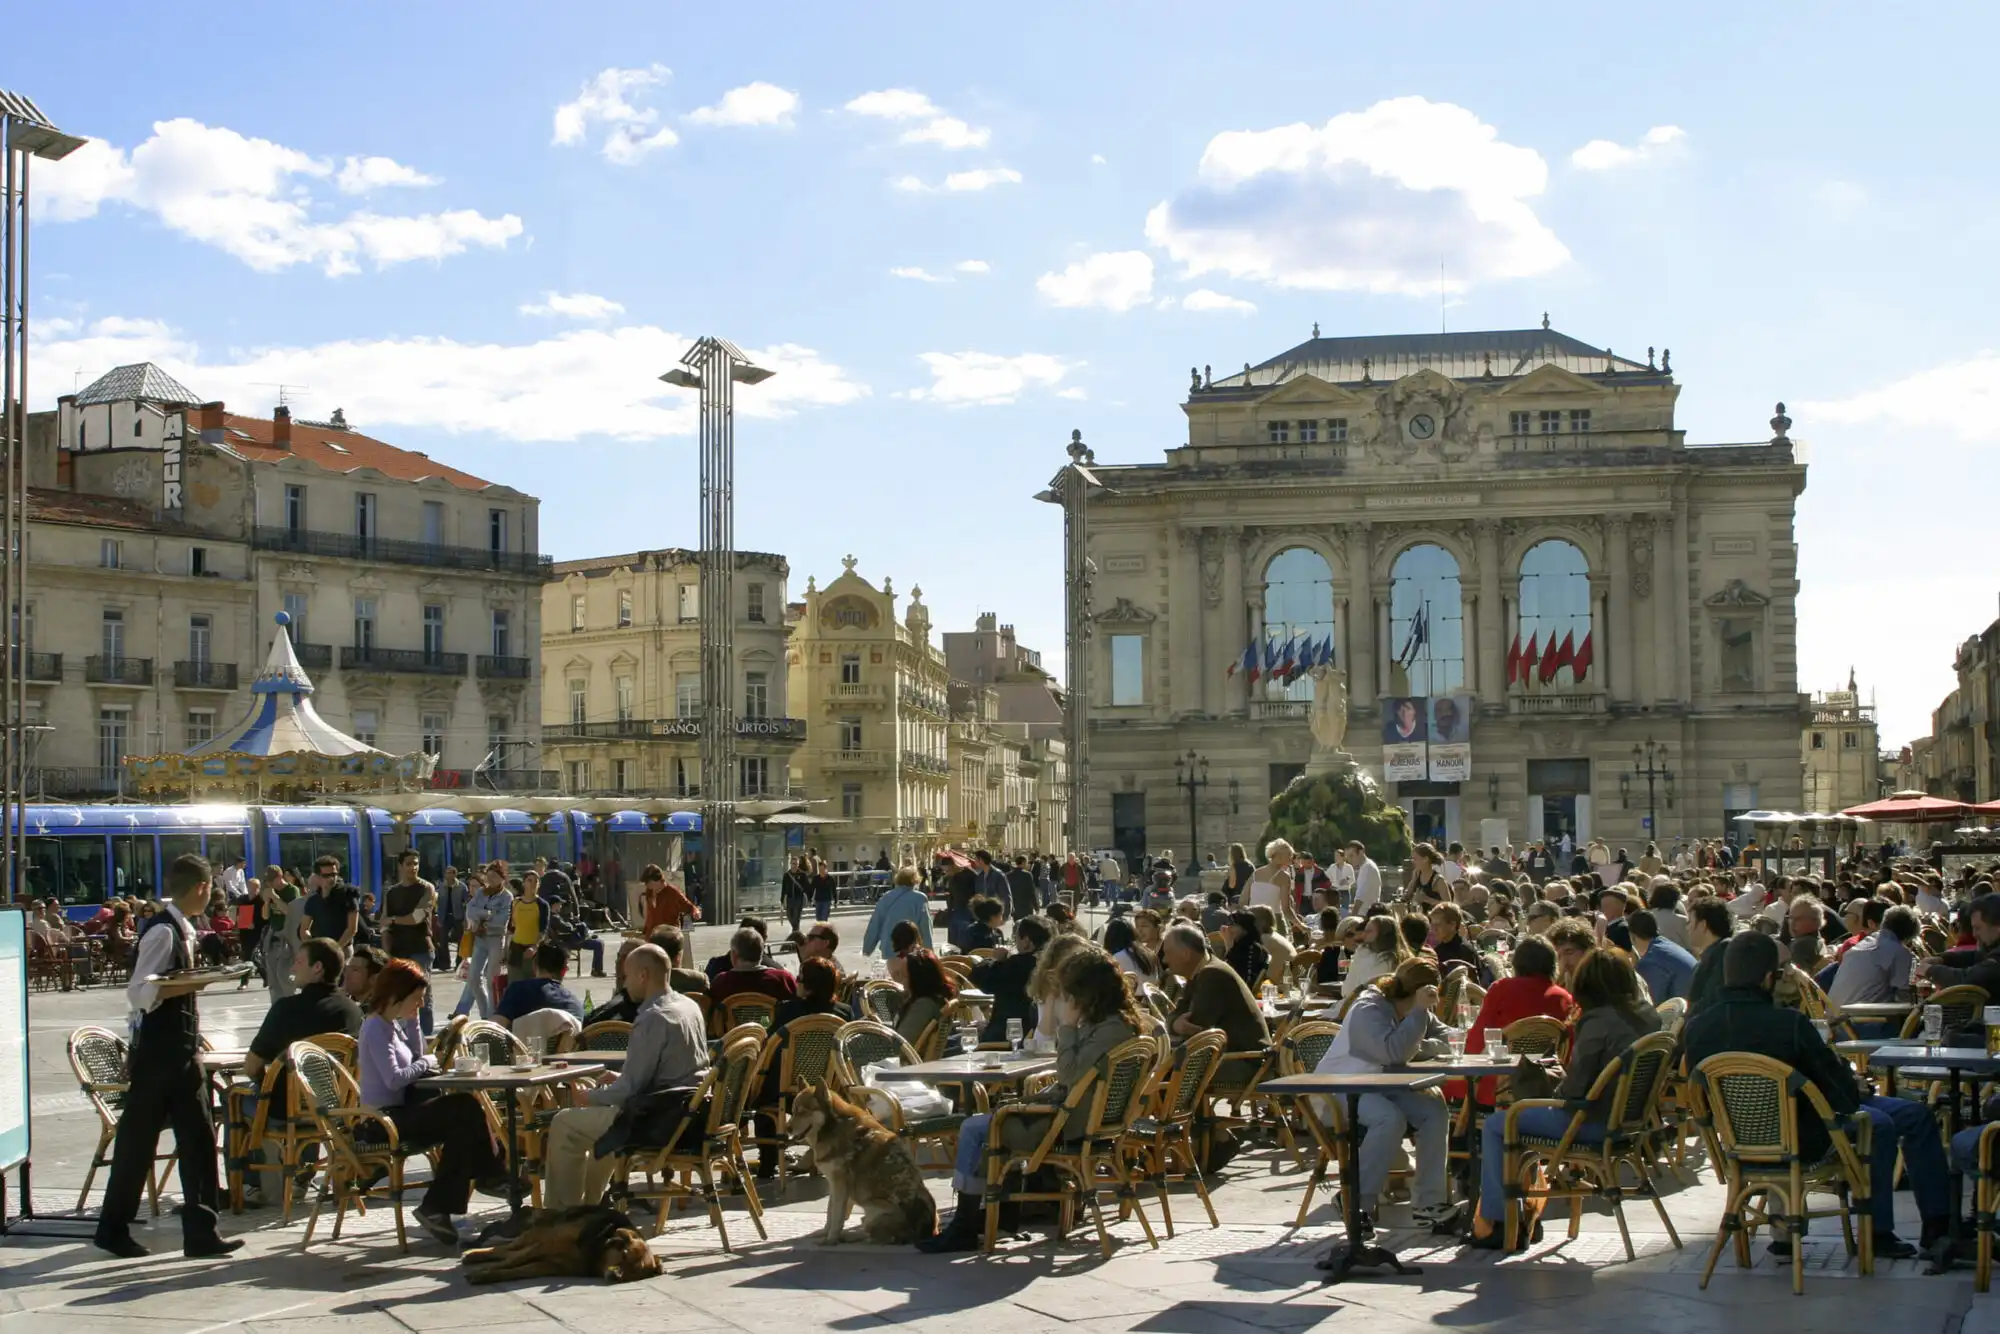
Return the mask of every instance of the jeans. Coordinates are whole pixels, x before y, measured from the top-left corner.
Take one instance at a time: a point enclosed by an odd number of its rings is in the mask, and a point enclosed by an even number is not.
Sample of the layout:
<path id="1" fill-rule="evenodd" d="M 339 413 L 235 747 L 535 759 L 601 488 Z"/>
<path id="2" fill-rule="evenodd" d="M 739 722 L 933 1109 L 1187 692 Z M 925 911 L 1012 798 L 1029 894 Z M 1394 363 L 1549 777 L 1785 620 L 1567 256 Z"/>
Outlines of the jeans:
<path id="1" fill-rule="evenodd" d="M 1394 1155 L 1407 1131 L 1416 1133 L 1416 1178 L 1412 1193 L 1414 1207 L 1436 1206 L 1445 1203 L 1449 1113 L 1444 1100 L 1432 1092 L 1365 1093 L 1357 1104 L 1361 1132 L 1357 1207 L 1371 1211 L 1386 1185 Z"/>
<path id="2" fill-rule="evenodd" d="M 1894 1231 L 1894 1179 L 1899 1146 L 1920 1218 L 1940 1221 L 1950 1216 L 1946 1161 L 1935 1118 L 1924 1104 L 1904 1099 L 1878 1096 L 1865 1099 L 1861 1109 L 1873 1123 L 1870 1167 L 1873 1226 L 1878 1235 Z"/>
<path id="3" fill-rule="evenodd" d="M 1480 1192 L 1478 1206 L 1480 1216 L 1496 1223 L 1503 1221 L 1505 1216 L 1507 1182 L 1505 1178 L 1505 1131 L 1506 1115 L 1503 1109 L 1488 1115 L 1482 1125 L 1482 1154 Z M 1520 1113 L 1517 1122 L 1518 1133 L 1529 1136 L 1559 1138 L 1568 1127 L 1572 1112 L 1559 1108 L 1529 1108 Z M 1589 1144 L 1601 1143 L 1604 1137 L 1604 1125 L 1588 1122 L 1577 1134 L 1575 1142 Z"/>
<path id="4" fill-rule="evenodd" d="M 423 993 L 424 997 L 419 1015 L 421 1031 L 428 1038 L 434 1031 L 434 1017 L 431 990 L 427 985 Z M 431 954 L 426 951 L 422 952 L 394 956 L 414 963 L 423 973 L 427 980 L 431 971 Z"/>
<path id="5" fill-rule="evenodd" d="M 982 1195 L 985 1189 L 984 1155 L 990 1138 L 992 1118 L 989 1114 L 977 1114 L 968 1118 L 960 1127 L 953 1180 L 954 1190 L 963 1195 Z"/>
<path id="6" fill-rule="evenodd" d="M 493 1006 L 492 979 L 502 941 L 482 934 L 475 938 L 474 949 L 468 966 L 465 986 L 453 1012 L 454 1017 L 468 1014 L 476 1004 L 481 1019 L 490 1018 Z"/>
<path id="7" fill-rule="evenodd" d="M 1949 1156 L 1951 1167 L 1963 1176 L 1975 1176 L 1979 1165 L 1979 1145 L 1984 1126 L 1972 1126 L 1961 1130 L 1952 1137 Z"/>
<path id="8" fill-rule="evenodd" d="M 585 951 L 591 955 L 593 975 L 600 976 L 604 975 L 604 960 L 603 943 L 593 936 L 577 936 L 565 940 L 566 947 Z"/>
<path id="9" fill-rule="evenodd" d="M 829 922 L 833 903 L 832 895 L 828 893 L 815 896 L 815 920 L 819 923 Z"/>

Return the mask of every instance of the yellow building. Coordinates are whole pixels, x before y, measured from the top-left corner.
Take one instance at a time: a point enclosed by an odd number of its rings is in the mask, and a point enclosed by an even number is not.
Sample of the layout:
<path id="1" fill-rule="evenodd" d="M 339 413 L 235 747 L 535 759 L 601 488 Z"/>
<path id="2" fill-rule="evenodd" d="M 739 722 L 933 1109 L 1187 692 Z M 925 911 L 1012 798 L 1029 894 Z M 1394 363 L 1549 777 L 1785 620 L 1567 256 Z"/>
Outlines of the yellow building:
<path id="1" fill-rule="evenodd" d="M 879 589 L 856 572 L 856 559 L 847 557 L 842 574 L 822 589 L 809 579 L 803 604 L 796 608 L 790 650 L 793 689 L 806 725 L 806 745 L 797 762 L 810 796 L 824 802 L 814 812 L 839 821 L 815 830 L 811 841 L 836 868 L 874 862 L 885 853 L 893 864 L 925 858 L 944 840 L 950 784 L 948 678 L 944 655 L 931 641 L 931 621 L 917 587 L 900 622 L 892 580 L 884 578 Z"/>
<path id="2" fill-rule="evenodd" d="M 1814 697 L 1810 719 L 1802 737 L 1804 804 L 1808 810 L 1836 812 L 1883 796 L 1878 736 L 1873 705 L 1861 703 L 1852 674 L 1846 690 L 1821 693 Z"/>
<path id="3" fill-rule="evenodd" d="M 561 773 L 566 791 L 701 796 L 699 751 L 702 703 L 698 552 L 673 548 L 557 563 L 543 595 L 542 704 L 544 763 Z M 735 652 L 738 767 L 736 796 L 773 797 L 792 793 L 791 758 L 807 735 L 804 719 L 790 716 L 785 622 L 787 563 L 780 555 L 743 552 L 737 554 Z"/>

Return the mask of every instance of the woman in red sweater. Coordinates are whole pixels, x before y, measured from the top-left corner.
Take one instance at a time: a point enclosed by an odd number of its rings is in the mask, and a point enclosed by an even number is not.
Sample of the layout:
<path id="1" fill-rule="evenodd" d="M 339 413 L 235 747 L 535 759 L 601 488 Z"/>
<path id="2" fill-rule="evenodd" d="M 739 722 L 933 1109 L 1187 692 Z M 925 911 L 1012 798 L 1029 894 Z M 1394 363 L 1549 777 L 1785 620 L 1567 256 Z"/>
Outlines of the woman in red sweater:
<path id="1" fill-rule="evenodd" d="M 1542 937 L 1530 935 L 1521 937 L 1512 954 L 1513 975 L 1498 980 L 1487 992 L 1477 1016 L 1466 1036 L 1465 1049 L 1469 1055 L 1485 1051 L 1486 1029 L 1503 1029 L 1519 1019 L 1543 1015 L 1566 1023 L 1575 1008 L 1570 994 L 1552 981 L 1557 967 L 1554 951 Z M 1481 1106 L 1492 1107 L 1495 1100 L 1495 1076 L 1478 1080 L 1477 1096 Z M 1463 1097 L 1463 1081 L 1449 1081 L 1446 1087 L 1447 1098 Z"/>

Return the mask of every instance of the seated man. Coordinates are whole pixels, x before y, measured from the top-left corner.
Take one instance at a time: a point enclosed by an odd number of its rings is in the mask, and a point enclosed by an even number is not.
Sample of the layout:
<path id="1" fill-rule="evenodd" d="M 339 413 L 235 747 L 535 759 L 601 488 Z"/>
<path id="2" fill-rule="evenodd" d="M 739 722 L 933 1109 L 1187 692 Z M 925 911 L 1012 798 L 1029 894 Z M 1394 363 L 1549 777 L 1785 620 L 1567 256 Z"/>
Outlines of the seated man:
<path id="1" fill-rule="evenodd" d="M 602 1022 L 635 1022 L 640 1002 L 629 992 L 629 979 L 626 967 L 629 955 L 646 942 L 635 938 L 627 938 L 621 945 L 614 963 L 617 985 L 609 1000 L 586 1014 L 583 1020 L 585 1027 Z"/>
<path id="2" fill-rule="evenodd" d="M 797 983 L 792 974 L 780 968 L 765 965 L 765 938 L 754 929 L 743 927 L 732 936 L 730 953 L 731 967 L 718 974 L 711 973 L 710 992 L 712 1004 L 718 1008 L 731 996 L 748 993 L 762 994 L 776 1001 L 790 1000 L 797 995 Z"/>
<path id="3" fill-rule="evenodd" d="M 1003 949 L 1007 945 L 1002 926 L 1006 907 L 999 900 L 981 895 L 971 901 L 970 910 L 975 920 L 965 933 L 962 946 L 966 953 L 976 949 Z"/>
<path id="4" fill-rule="evenodd" d="M 1732 937 L 1725 947 L 1723 991 L 1685 1024 L 1686 1065 L 1692 1070 L 1710 1056 L 1728 1052 L 1748 1052 L 1782 1061 L 1813 1082 L 1837 1117 L 1863 1111 L 1873 1123 L 1870 1196 L 1876 1257 L 1908 1258 L 1918 1251 L 1894 1233 L 1894 1185 L 1899 1147 L 1922 1222 L 1922 1245 L 1926 1248 L 1945 1234 L 1949 1217 L 1947 1174 L 1937 1124 L 1930 1110 L 1919 1102 L 1876 1096 L 1864 1098 L 1852 1069 L 1825 1043 L 1802 1013 L 1776 1005 L 1771 994 L 1781 965 L 1781 949 L 1772 937 L 1751 930 Z M 1829 1151 L 1830 1139 L 1826 1126 L 1802 1095 L 1797 1095 L 1800 1151 L 1806 1162 L 1815 1162 Z M 1788 1238 L 1773 1243 L 1773 1253 L 1789 1256 Z"/>
<path id="5" fill-rule="evenodd" d="M 1038 915 L 1017 919 L 1014 930 L 1014 952 L 1008 956 L 975 964 L 972 971 L 972 984 L 994 997 L 987 1023 L 980 1035 L 981 1043 L 1005 1041 L 1008 1020 L 1020 1019 L 1024 1032 L 1033 1032 L 1037 1024 L 1037 1005 L 1028 993 L 1028 985 L 1035 972 L 1039 955 L 1053 937 L 1053 930 L 1047 919 Z"/>
<path id="6" fill-rule="evenodd" d="M 1636 960 L 1635 968 L 1656 1005 L 1669 999 L 1686 997 L 1691 986 L 1697 962 L 1692 954 L 1661 935 L 1656 914 L 1650 908 L 1633 913 L 1625 919 Z"/>
<path id="7" fill-rule="evenodd" d="M 758 935 L 760 943 L 760 960 L 767 965 L 773 963 L 768 949 L 769 927 L 765 919 L 752 915 L 746 915 L 739 920 L 739 933 L 743 930 L 753 931 Z M 735 967 L 734 952 L 735 937 L 732 935 L 731 950 L 713 957 L 706 963 L 704 970 L 712 982 L 717 976 Z"/>
<path id="8" fill-rule="evenodd" d="M 1830 1005 L 1837 1008 L 1853 1004 L 1900 1001 L 1911 999 L 1915 958 L 1908 944 L 1918 936 L 1919 922 L 1915 912 L 1898 904 L 1884 911 L 1880 930 L 1850 948 L 1840 960 L 1826 995 Z M 1884 1020 L 1857 1022 L 1854 1029 L 1862 1036 L 1888 1036 L 1896 1026 Z"/>
<path id="9" fill-rule="evenodd" d="M 290 962 L 292 980 L 299 990 L 273 1001 L 249 1047 L 242 1071 L 253 1084 L 261 1082 L 268 1067 L 281 1059 L 291 1044 L 333 1034 L 359 1037 L 363 1014 L 360 1006 L 335 986 L 343 971 L 343 957 L 337 943 L 325 938 L 308 938 L 301 943 Z M 289 1115 L 289 1089 L 282 1081 L 274 1090 L 267 1117 L 274 1122 Z M 272 1197 L 280 1184 L 274 1167 L 258 1173 L 264 1198 L 253 1196 L 245 1201 L 255 1206 Z M 255 1162 L 275 1164 L 275 1151 L 260 1143 L 251 1153 Z"/>
<path id="10" fill-rule="evenodd" d="M 549 907 L 550 917 L 548 939 L 568 949 L 579 949 L 589 953 L 592 959 L 592 977 L 605 977 L 603 944 L 559 901 L 551 901 Z"/>
<path id="11" fill-rule="evenodd" d="M 582 1002 L 561 983 L 567 969 L 568 953 L 562 946 L 544 941 L 535 947 L 531 955 L 533 975 L 509 983 L 496 1009 L 493 1022 L 510 1029 L 527 1015 L 543 1009 L 557 1009 L 570 1014 L 581 1021 L 584 1015 Z"/>
<path id="12" fill-rule="evenodd" d="M 629 1102 L 671 1088 L 695 1085 L 710 1062 L 700 1007 L 669 989 L 666 953 L 651 944 L 637 947 L 626 961 L 627 986 L 640 1003 L 624 1065 L 615 1081 L 584 1092 L 586 1105 L 559 1110 L 549 1129 L 543 1206 L 551 1211 L 601 1201 L 609 1180 L 609 1167 L 593 1150 Z"/>
<path id="13" fill-rule="evenodd" d="M 1164 932 L 1162 954 L 1167 969 L 1183 981 L 1180 998 L 1169 1022 L 1170 1033 L 1177 1042 L 1211 1027 L 1224 1031 L 1226 1052 L 1263 1052 L 1270 1043 L 1270 1030 L 1247 984 L 1227 962 L 1209 956 L 1206 936 L 1192 922 L 1176 922 Z M 1255 1074 L 1256 1067 L 1249 1061 L 1224 1062 L 1210 1087 L 1239 1087 Z"/>
<path id="14" fill-rule="evenodd" d="M 380 949 L 372 945 L 354 944 L 340 975 L 340 989 L 345 996 L 359 1006 L 366 1007 L 369 1003 L 375 980 L 387 964 L 388 956 Z"/>

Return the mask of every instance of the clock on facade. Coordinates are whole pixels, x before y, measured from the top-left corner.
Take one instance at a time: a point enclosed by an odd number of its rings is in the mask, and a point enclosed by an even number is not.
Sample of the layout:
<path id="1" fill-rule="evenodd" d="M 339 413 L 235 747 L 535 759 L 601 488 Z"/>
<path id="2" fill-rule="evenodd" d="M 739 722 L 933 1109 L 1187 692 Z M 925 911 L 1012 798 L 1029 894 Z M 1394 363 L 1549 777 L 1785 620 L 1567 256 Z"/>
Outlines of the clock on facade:
<path id="1" fill-rule="evenodd" d="M 1434 417 L 1427 413 L 1418 413 L 1409 419 L 1407 427 L 1409 434 L 1414 438 L 1420 440 L 1430 439 L 1436 432 L 1436 423 Z"/>

